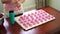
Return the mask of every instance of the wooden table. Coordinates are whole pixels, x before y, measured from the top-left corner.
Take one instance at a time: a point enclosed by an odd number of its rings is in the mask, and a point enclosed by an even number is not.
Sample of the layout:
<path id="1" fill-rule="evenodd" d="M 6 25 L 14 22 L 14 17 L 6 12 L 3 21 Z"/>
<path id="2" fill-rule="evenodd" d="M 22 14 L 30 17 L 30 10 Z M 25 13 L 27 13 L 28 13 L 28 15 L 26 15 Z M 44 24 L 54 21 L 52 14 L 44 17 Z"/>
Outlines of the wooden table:
<path id="1" fill-rule="evenodd" d="M 21 28 L 21 26 L 20 26 L 16 23 L 13 25 L 10 24 L 9 19 L 5 20 L 4 25 L 7 31 L 7 34 L 52 34 L 57 31 L 59 30 L 60 26 L 60 12 L 50 7 L 46 7 L 42 9 L 46 10 L 45 11 L 56 17 L 56 20 L 51 21 L 45 24 L 39 26 L 30 30 L 26 31 Z"/>

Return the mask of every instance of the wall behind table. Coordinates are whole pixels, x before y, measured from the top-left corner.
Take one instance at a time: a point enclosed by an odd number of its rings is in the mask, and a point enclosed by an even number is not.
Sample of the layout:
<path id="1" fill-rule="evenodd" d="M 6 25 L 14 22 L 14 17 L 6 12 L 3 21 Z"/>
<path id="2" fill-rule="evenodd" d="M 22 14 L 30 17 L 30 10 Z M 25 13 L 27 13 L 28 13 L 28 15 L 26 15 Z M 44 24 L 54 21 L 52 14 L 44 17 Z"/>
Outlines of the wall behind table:
<path id="1" fill-rule="evenodd" d="M 3 12 L 3 6 L 1 0 L 0 1 L 0 12 Z"/>
<path id="2" fill-rule="evenodd" d="M 50 6 L 60 11 L 60 0 L 50 0 L 48 1 L 49 3 L 48 2 L 49 5 Z"/>
<path id="3" fill-rule="evenodd" d="M 25 0 L 25 2 L 23 4 L 24 10 L 27 11 L 34 9 L 35 9 L 36 5 L 35 0 Z"/>

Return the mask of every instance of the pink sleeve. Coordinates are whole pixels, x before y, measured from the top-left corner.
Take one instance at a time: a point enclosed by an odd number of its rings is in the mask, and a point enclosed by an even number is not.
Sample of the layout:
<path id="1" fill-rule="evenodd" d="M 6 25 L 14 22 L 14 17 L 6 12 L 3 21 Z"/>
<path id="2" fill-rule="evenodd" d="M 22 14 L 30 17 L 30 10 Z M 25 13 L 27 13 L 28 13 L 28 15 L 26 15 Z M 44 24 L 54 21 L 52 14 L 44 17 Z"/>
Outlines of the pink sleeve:
<path id="1" fill-rule="evenodd" d="M 16 3 L 17 2 L 14 3 L 10 4 L 12 3 L 5 4 L 5 10 L 8 11 L 12 10 L 17 11 L 20 9 L 18 7 L 17 9 Z"/>

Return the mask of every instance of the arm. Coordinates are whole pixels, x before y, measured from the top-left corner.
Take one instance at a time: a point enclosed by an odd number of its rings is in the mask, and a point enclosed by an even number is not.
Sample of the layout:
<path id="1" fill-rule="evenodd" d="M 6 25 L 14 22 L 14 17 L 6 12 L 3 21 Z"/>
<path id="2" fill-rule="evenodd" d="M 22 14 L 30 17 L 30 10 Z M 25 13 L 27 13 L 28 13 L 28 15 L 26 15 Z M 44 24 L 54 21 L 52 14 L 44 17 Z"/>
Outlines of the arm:
<path id="1" fill-rule="evenodd" d="M 3 4 L 4 3 L 10 3 L 12 1 L 10 0 L 1 0 Z"/>

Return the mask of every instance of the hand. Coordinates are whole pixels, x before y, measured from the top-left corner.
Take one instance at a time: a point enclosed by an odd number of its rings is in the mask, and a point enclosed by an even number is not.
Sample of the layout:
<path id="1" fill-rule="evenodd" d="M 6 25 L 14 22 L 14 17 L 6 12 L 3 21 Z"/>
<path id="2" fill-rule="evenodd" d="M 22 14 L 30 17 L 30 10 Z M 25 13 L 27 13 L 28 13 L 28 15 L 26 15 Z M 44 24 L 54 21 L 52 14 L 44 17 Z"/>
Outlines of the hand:
<path id="1" fill-rule="evenodd" d="M 15 0 L 11 0 L 11 3 L 15 3 L 17 1 Z"/>
<path id="2" fill-rule="evenodd" d="M 17 0 L 21 3 L 24 3 L 26 1 L 24 0 Z"/>
<path id="3" fill-rule="evenodd" d="M 21 5 L 21 3 L 17 2 L 16 5 L 18 9 Z"/>
<path id="4" fill-rule="evenodd" d="M 22 5 L 21 4 L 19 1 L 11 0 L 11 3 L 15 3 L 17 8 L 18 8 Z"/>

